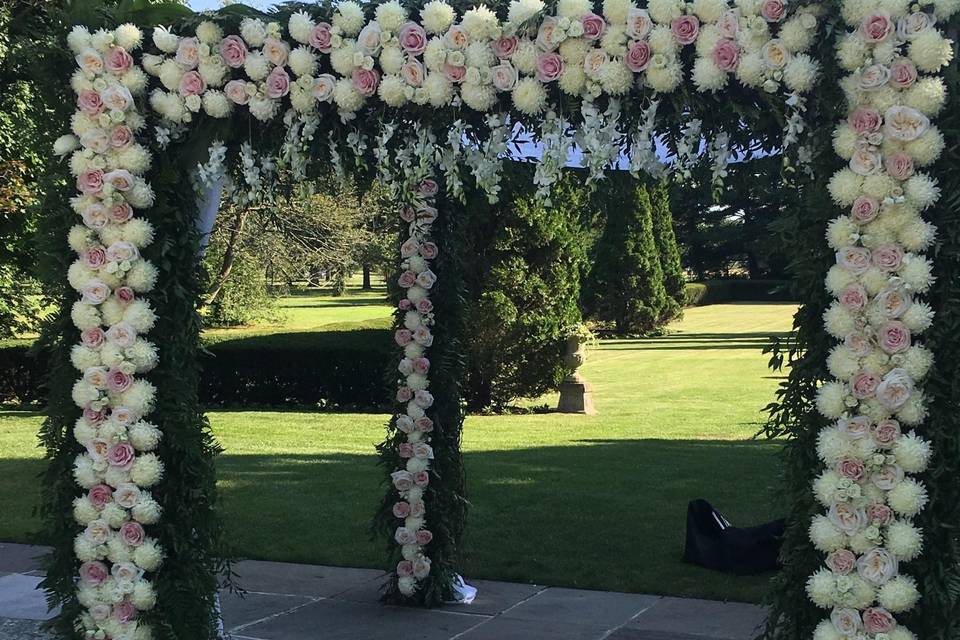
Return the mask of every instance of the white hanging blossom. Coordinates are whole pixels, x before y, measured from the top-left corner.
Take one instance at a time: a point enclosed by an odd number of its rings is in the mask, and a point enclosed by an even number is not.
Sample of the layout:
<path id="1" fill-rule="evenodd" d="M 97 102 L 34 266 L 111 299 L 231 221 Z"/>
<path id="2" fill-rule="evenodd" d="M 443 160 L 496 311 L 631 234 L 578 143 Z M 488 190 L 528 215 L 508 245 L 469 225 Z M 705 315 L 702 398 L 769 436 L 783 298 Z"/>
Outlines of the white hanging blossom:
<path id="1" fill-rule="evenodd" d="M 680 173 L 683 178 L 688 179 L 691 177 L 691 170 L 698 160 L 701 144 L 701 134 L 702 122 L 698 119 L 693 119 L 684 126 L 683 134 L 677 145 L 677 155 L 675 163 L 676 170 Z"/>
<path id="2" fill-rule="evenodd" d="M 730 153 L 729 145 L 730 139 L 730 134 L 726 132 L 722 132 L 715 136 L 710 145 L 709 152 L 712 169 L 712 184 L 721 186 L 728 174 L 727 169 L 729 163 Z"/>
<path id="3" fill-rule="evenodd" d="M 570 124 L 568 120 L 551 109 L 545 116 L 540 127 L 539 138 L 543 148 L 540 161 L 536 166 L 533 180 L 536 186 L 536 197 L 543 200 L 547 205 L 551 204 L 550 195 L 553 185 L 557 182 L 570 154 L 574 141 L 569 134 Z"/>
<path id="4" fill-rule="evenodd" d="M 652 100 L 650 104 L 642 113 L 642 117 L 638 122 L 637 126 L 631 134 L 629 156 L 629 170 L 634 177 L 639 177 L 640 173 L 645 173 L 654 177 L 662 177 L 667 171 L 668 167 L 659 160 L 656 151 L 656 138 L 655 129 L 656 115 L 660 100 Z"/>

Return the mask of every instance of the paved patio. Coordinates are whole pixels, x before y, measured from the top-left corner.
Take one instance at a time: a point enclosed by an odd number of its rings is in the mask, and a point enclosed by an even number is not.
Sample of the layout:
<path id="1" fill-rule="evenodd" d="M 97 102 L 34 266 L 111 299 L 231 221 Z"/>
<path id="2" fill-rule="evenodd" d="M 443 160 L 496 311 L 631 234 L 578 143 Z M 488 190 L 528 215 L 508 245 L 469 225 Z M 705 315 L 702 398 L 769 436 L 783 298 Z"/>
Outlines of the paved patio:
<path id="1" fill-rule="evenodd" d="M 242 587 L 249 591 L 245 599 L 224 593 L 222 600 L 224 623 L 233 640 L 656 640 L 751 640 L 764 619 L 764 608 L 754 605 L 621 593 L 593 591 L 468 579 L 480 592 L 471 605 L 450 605 L 432 611 L 379 605 L 377 592 L 384 578 L 382 571 L 244 560 L 236 565 Z M 47 637 L 39 631 L 39 621 L 48 617 L 43 594 L 35 589 L 42 576 L 36 557 L 45 553 L 44 547 L 0 543 L 0 640 L 40 640 Z"/>

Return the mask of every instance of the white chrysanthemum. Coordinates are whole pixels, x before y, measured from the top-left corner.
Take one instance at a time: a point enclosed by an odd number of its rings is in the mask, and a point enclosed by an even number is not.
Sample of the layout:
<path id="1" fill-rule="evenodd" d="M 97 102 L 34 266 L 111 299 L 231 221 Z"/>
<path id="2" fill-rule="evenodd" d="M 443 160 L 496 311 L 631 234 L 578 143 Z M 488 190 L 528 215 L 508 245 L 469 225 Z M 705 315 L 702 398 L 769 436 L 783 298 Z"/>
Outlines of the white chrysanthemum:
<path id="1" fill-rule="evenodd" d="M 422 25 L 427 32 L 431 34 L 440 34 L 446 32 L 449 27 L 453 24 L 456 16 L 454 9 L 448 4 L 441 0 L 432 0 L 424 5 L 420 12 Z"/>
<path id="2" fill-rule="evenodd" d="M 271 99 L 263 95 L 259 95 L 252 96 L 248 104 L 249 113 L 262 122 L 266 122 L 271 120 L 277 115 L 280 106 L 279 102 Z"/>
<path id="3" fill-rule="evenodd" d="M 657 54 L 673 55 L 678 47 L 676 40 L 669 26 L 657 25 L 652 30 L 648 37 L 648 41 L 650 45 L 652 53 Z"/>
<path id="4" fill-rule="evenodd" d="M 907 251 L 923 251 L 931 246 L 936 235 L 937 228 L 931 223 L 921 220 L 913 220 L 902 227 L 899 232 L 898 237 L 899 241 Z"/>
<path id="5" fill-rule="evenodd" d="M 140 373 L 149 371 L 155 368 L 158 362 L 158 354 L 155 345 L 145 340 L 138 338 L 136 342 L 126 350 L 127 359 L 136 367 L 136 372 Z"/>
<path id="6" fill-rule="evenodd" d="M 93 90 L 93 82 L 87 77 L 83 71 L 77 69 L 71 76 L 70 86 L 73 91 L 78 94 L 85 90 Z M 78 115 L 83 115 L 79 112 L 77 112 Z"/>
<path id="7" fill-rule="evenodd" d="M 908 56 L 920 71 L 932 73 L 938 71 L 952 60 L 953 52 L 950 40 L 943 37 L 937 29 L 928 29 L 913 37 L 908 46 Z"/>
<path id="8" fill-rule="evenodd" d="M 173 34 L 163 26 L 158 26 L 153 29 L 152 38 L 155 46 L 162 52 L 170 54 L 176 52 L 179 42 L 179 37 Z"/>
<path id="9" fill-rule="evenodd" d="M 407 19 L 407 12 L 397 0 L 391 0 L 376 7 L 375 14 L 376 20 L 382 30 L 389 32 L 397 32 Z"/>
<path id="10" fill-rule="evenodd" d="M 74 500 L 73 505 L 73 515 L 75 520 L 80 524 L 84 526 L 99 518 L 99 513 L 86 497 L 79 497 Z"/>
<path id="11" fill-rule="evenodd" d="M 940 155 L 945 147 L 945 143 L 943 135 L 937 127 L 931 125 L 920 137 L 915 140 L 905 143 L 904 149 L 911 157 L 917 166 L 925 166 L 935 161 Z"/>
<path id="12" fill-rule="evenodd" d="M 932 264 L 929 259 L 923 256 L 914 256 L 908 260 L 905 259 L 902 267 L 899 272 L 900 276 L 909 287 L 916 291 L 923 292 L 928 290 L 933 281 L 932 268 Z"/>
<path id="13" fill-rule="evenodd" d="M 381 69 L 385 75 L 399 75 L 406 58 L 399 46 L 391 45 L 384 46 L 379 55 L 379 60 Z"/>
<path id="14" fill-rule="evenodd" d="M 806 586 L 806 590 L 809 597 L 818 607 L 829 608 L 834 606 L 837 601 L 838 595 L 836 585 L 836 581 L 831 572 L 825 569 L 820 569 L 809 578 Z"/>
<path id="15" fill-rule="evenodd" d="M 407 101 L 406 92 L 407 86 L 403 79 L 396 75 L 385 75 L 378 88 L 378 94 L 385 104 L 394 107 L 398 107 L 402 105 Z"/>
<path id="16" fill-rule="evenodd" d="M 840 417 L 846 409 L 845 403 L 846 393 L 846 388 L 842 383 L 836 382 L 827 382 L 817 391 L 816 404 L 819 412 L 826 417 L 835 419 Z"/>
<path id="17" fill-rule="evenodd" d="M 939 198 L 940 194 L 940 190 L 935 180 L 929 176 L 921 173 L 913 176 L 904 183 L 904 191 L 908 201 L 918 209 L 923 210 L 935 203 Z"/>
<path id="18" fill-rule="evenodd" d="M 99 353 L 82 345 L 74 345 L 71 350 L 71 363 L 76 369 L 82 371 L 101 364 L 101 359 Z"/>
<path id="19" fill-rule="evenodd" d="M 697 89 L 701 92 L 714 92 L 721 89 L 726 86 L 728 79 L 728 74 L 717 66 L 711 58 L 703 57 L 698 57 L 695 61 L 692 74 L 692 79 Z"/>
<path id="20" fill-rule="evenodd" d="M 912 517 L 919 513 L 927 503 L 928 498 L 926 490 L 923 484 L 912 478 L 907 477 L 888 492 L 888 505 L 897 513 L 908 517 Z"/>
<path id="21" fill-rule="evenodd" d="M 894 578 L 879 588 L 877 598 L 880 605 L 893 613 L 900 613 L 912 609 L 916 604 L 920 596 L 913 578 L 901 575 Z"/>
<path id="22" fill-rule="evenodd" d="M 145 292 L 153 289 L 157 278 L 157 270 L 149 261 L 141 260 L 134 263 L 127 273 L 127 284 L 137 292 Z"/>
<path id="23" fill-rule="evenodd" d="M 150 497 L 141 498 L 141 500 L 131 509 L 131 514 L 135 520 L 143 524 L 153 524 L 159 521 L 161 513 L 161 509 L 158 503 Z"/>
<path id="24" fill-rule="evenodd" d="M 825 281 L 826 288 L 830 291 L 832 295 L 837 296 L 847 287 L 856 282 L 856 275 L 850 271 L 838 265 L 833 265 L 828 271 Z"/>
<path id="25" fill-rule="evenodd" d="M 850 246 L 855 235 L 859 233 L 859 226 L 848 216 L 841 216 L 832 220 L 828 225 L 826 236 L 829 246 L 837 250 L 846 246 Z"/>
<path id="26" fill-rule="evenodd" d="M 558 82 L 559 88 L 566 94 L 575 96 L 580 95 L 584 88 L 586 80 L 586 76 L 584 71 L 582 65 L 568 65 L 565 68 Z"/>
<path id="27" fill-rule="evenodd" d="M 266 25 L 262 20 L 254 18 L 245 18 L 241 21 L 240 28 L 240 34 L 247 44 L 253 47 L 261 47 L 267 36 L 267 30 Z"/>
<path id="28" fill-rule="evenodd" d="M 82 261 L 78 259 L 69 266 L 68 271 L 68 281 L 72 288 L 78 291 L 82 290 L 89 282 L 97 277 L 97 273 L 86 266 Z"/>
<path id="29" fill-rule="evenodd" d="M 265 79 L 269 73 L 269 62 L 265 56 L 259 51 L 251 51 L 246 56 L 244 64 L 244 70 L 249 78 L 254 81 L 260 81 Z"/>
<path id="30" fill-rule="evenodd" d="M 75 302 L 71 309 L 71 318 L 75 326 L 82 331 L 88 329 L 99 327 L 101 323 L 101 317 L 97 308 L 93 305 L 81 302 Z"/>
<path id="31" fill-rule="evenodd" d="M 307 46 L 300 46 L 289 53 L 288 64 L 295 76 L 314 75 L 317 70 L 317 57 Z"/>
<path id="32" fill-rule="evenodd" d="M 496 60 L 492 49 L 487 42 L 475 42 L 469 43 L 465 51 L 465 62 L 468 67 L 474 67 L 483 70 L 487 70 L 495 64 Z"/>
<path id="33" fill-rule="evenodd" d="M 544 10 L 545 6 L 543 0 L 512 0 L 509 5 L 508 10 L 508 22 L 512 24 L 514 28 L 519 27 L 519 25 L 528 21 Z"/>
<path id="34" fill-rule="evenodd" d="M 585 14 L 593 9 L 591 0 L 559 0 L 556 9 L 558 17 L 574 19 L 578 19 Z"/>
<path id="35" fill-rule="evenodd" d="M 454 94 L 454 88 L 452 83 L 441 74 L 437 73 L 432 73 L 427 75 L 424 81 L 424 88 L 427 94 L 429 103 L 435 107 L 443 107 L 448 105 L 452 99 Z"/>
<path id="36" fill-rule="evenodd" d="M 500 25 L 495 12 L 484 5 L 478 5 L 466 11 L 462 16 L 461 24 L 471 38 L 477 40 L 493 39 L 499 37 L 501 30 Z"/>
<path id="37" fill-rule="evenodd" d="M 97 437 L 97 428 L 89 423 L 82 417 L 75 422 L 73 431 L 75 439 L 84 446 L 95 438 Z"/>
<path id="38" fill-rule="evenodd" d="M 783 71 L 784 80 L 789 88 L 797 92 L 804 93 L 812 90 L 816 82 L 819 70 L 818 64 L 807 54 L 802 53 L 792 56 L 787 63 Z"/>
<path id="39" fill-rule="evenodd" d="M 288 30 L 292 38 L 298 42 L 305 44 L 309 42 L 313 30 L 315 26 L 313 19 L 304 11 L 298 11 L 291 15 L 288 22 Z"/>
<path id="40" fill-rule="evenodd" d="M 941 77 L 924 77 L 918 79 L 910 88 L 901 93 L 902 103 L 919 111 L 928 116 L 934 116 L 940 113 L 946 101 L 946 87 Z"/>
<path id="41" fill-rule="evenodd" d="M 146 611 L 152 609 L 156 603 L 156 594 L 150 583 L 144 580 L 140 580 L 135 585 L 133 592 L 130 597 L 130 601 L 137 609 Z"/>
<path id="42" fill-rule="evenodd" d="M 716 25 L 708 25 L 702 25 L 697 39 L 694 44 L 697 55 L 704 57 L 712 57 L 712 52 L 716 45 L 724 36 Z"/>
<path id="43" fill-rule="evenodd" d="M 813 640 L 845 640 L 836 629 L 833 623 L 829 620 L 823 620 L 818 625 L 814 631 Z"/>
<path id="44" fill-rule="evenodd" d="M 805 51 L 811 47 L 817 32 L 815 27 L 809 29 L 806 23 L 812 22 L 815 26 L 817 19 L 810 20 L 809 14 L 796 15 L 783 23 L 780 30 L 778 37 L 791 52 L 796 53 Z"/>
<path id="45" fill-rule="evenodd" d="M 86 538 L 81 535 L 75 538 L 74 543 L 74 552 L 78 560 L 82 562 L 94 561 L 100 559 L 98 551 L 98 547 L 89 542 Z M 92 606 L 98 602 L 97 591 L 85 585 L 81 585 L 78 591 L 78 601 L 85 606 Z"/>
<path id="46" fill-rule="evenodd" d="M 921 473 L 927 468 L 932 452 L 930 445 L 927 441 L 917 436 L 912 432 L 903 436 L 898 440 L 893 449 L 897 462 L 906 473 Z"/>
<path id="47" fill-rule="evenodd" d="M 121 84 L 129 90 L 133 96 L 142 96 L 146 89 L 148 81 L 146 73 L 140 67 L 133 67 L 120 78 Z"/>
<path id="48" fill-rule="evenodd" d="M 222 91 L 214 90 L 209 90 L 203 96 L 203 108 L 205 113 L 211 117 L 220 119 L 225 118 L 231 113 L 233 106 Z"/>
<path id="49" fill-rule="evenodd" d="M 673 19 L 677 18 L 683 15 L 684 3 L 680 0 L 652 0 L 647 4 L 647 9 L 651 17 L 655 22 L 669 25 Z"/>
<path id="50" fill-rule="evenodd" d="M 536 71 L 537 59 L 537 50 L 535 45 L 531 41 L 524 40 L 519 43 L 511 61 L 515 68 L 522 74 L 531 74 Z"/>
<path id="51" fill-rule="evenodd" d="M 153 451 L 157 446 L 161 437 L 161 432 L 152 424 L 141 421 L 133 425 L 128 432 L 130 444 L 139 451 Z"/>
<path id="52" fill-rule="evenodd" d="M 428 70 L 439 72 L 442 71 L 447 57 L 447 50 L 442 38 L 438 37 L 434 37 L 428 41 L 423 55 L 424 64 Z"/>
<path id="53" fill-rule="evenodd" d="M 592 48 L 592 44 L 588 41 L 581 38 L 568 38 L 559 45 L 558 51 L 561 56 L 568 65 L 581 65 L 585 58 Z"/>
<path id="54" fill-rule="evenodd" d="M 914 333 L 921 333 L 927 330 L 931 326 L 934 316 L 934 312 L 930 306 L 925 302 L 914 302 L 906 311 L 901 318 L 905 325 Z"/>
<path id="55" fill-rule="evenodd" d="M 867 103 L 875 108 L 882 113 L 886 112 L 890 108 L 897 105 L 901 102 L 900 96 L 900 92 L 892 87 L 887 86 L 870 92 L 865 96 L 868 98 Z"/>
<path id="56" fill-rule="evenodd" d="M 618 59 L 607 61 L 601 66 L 598 79 L 605 93 L 616 96 L 626 94 L 630 89 L 633 83 L 634 77 L 632 71 L 625 66 L 622 61 Z"/>
<path id="57" fill-rule="evenodd" d="M 827 465 L 832 466 L 839 460 L 844 457 L 855 455 L 858 453 L 854 446 L 854 442 L 836 426 L 833 426 L 822 429 L 818 435 L 817 444 L 817 453 L 819 458 Z"/>
<path id="58" fill-rule="evenodd" d="M 849 71 L 854 71 L 864 65 L 869 53 L 869 48 L 867 44 L 857 32 L 852 32 L 838 42 L 836 54 L 836 58 L 844 70 Z"/>
<path id="59" fill-rule="evenodd" d="M 906 370 L 912 379 L 919 380 L 925 378 L 933 364 L 934 360 L 932 352 L 924 347 L 918 345 L 914 345 L 905 353 L 900 366 Z"/>
<path id="60" fill-rule="evenodd" d="M 124 168 L 136 175 L 141 175 L 149 169 L 152 159 L 148 150 L 143 146 L 138 144 L 134 144 L 116 154 L 116 163 L 118 168 Z"/>
<path id="61" fill-rule="evenodd" d="M 153 540 L 147 540 L 133 551 L 133 561 L 137 566 L 146 571 L 155 571 L 160 565 L 163 557 L 159 548 Z"/>
<path id="62" fill-rule="evenodd" d="M 512 92 L 512 100 L 515 107 L 524 114 L 531 115 L 535 115 L 541 112 L 545 108 L 547 96 L 545 89 L 538 80 L 531 78 L 520 78 Z"/>
<path id="63" fill-rule="evenodd" d="M 928 414 L 926 399 L 922 392 L 915 392 L 901 408 L 897 410 L 896 415 L 897 419 L 902 423 L 911 426 L 915 426 L 921 424 L 926 418 Z"/>
<path id="64" fill-rule="evenodd" d="M 651 65 L 645 72 L 645 81 L 648 86 L 656 91 L 663 93 L 669 93 L 675 90 L 682 80 L 682 69 L 679 63 L 675 60 L 670 60 L 661 65 Z"/>
<path id="65" fill-rule="evenodd" d="M 200 42 L 209 45 L 218 45 L 223 37 L 223 31 L 218 25 L 211 21 L 204 20 L 196 28 L 196 35 Z"/>
<path id="66" fill-rule="evenodd" d="M 887 286 L 888 282 L 888 277 L 886 273 L 872 265 L 865 273 L 861 274 L 859 278 L 860 282 L 870 296 L 875 296 Z"/>
<path id="67" fill-rule="evenodd" d="M 608 23 L 615 24 L 622 24 L 626 22 L 629 12 L 632 7 L 630 0 L 604 0 L 602 6 L 602 13 Z"/>
<path id="68" fill-rule="evenodd" d="M 110 503 L 105 506 L 101 513 L 101 518 L 107 522 L 113 529 L 119 529 L 128 519 L 128 515 L 125 509 L 114 503 Z"/>
<path id="69" fill-rule="evenodd" d="M 159 71 L 159 78 L 164 87 L 170 91 L 177 91 L 180 80 L 183 75 L 183 68 L 171 58 L 164 61 L 160 66 Z"/>
<path id="70" fill-rule="evenodd" d="M 295 83 L 291 88 L 289 95 L 292 108 L 300 113 L 309 113 L 315 110 L 317 102 L 314 96 L 312 89 L 304 87 Z"/>
<path id="71" fill-rule="evenodd" d="M 82 50 L 91 46 L 91 35 L 89 31 L 86 27 L 77 25 L 73 27 L 69 34 L 67 36 L 67 43 L 72 52 L 76 54 Z"/>
<path id="72" fill-rule="evenodd" d="M 137 414 L 142 415 L 146 415 L 152 410 L 155 398 L 155 389 L 153 385 L 144 380 L 137 379 L 132 383 L 131 387 L 120 396 L 120 401 L 122 405 L 128 407 Z"/>
<path id="73" fill-rule="evenodd" d="M 841 480 L 840 476 L 834 471 L 826 471 L 819 476 L 813 483 L 814 494 L 819 503 L 825 506 L 829 506 L 838 500 Z"/>
<path id="74" fill-rule="evenodd" d="M 845 346 L 839 345 L 834 347 L 829 356 L 827 361 L 829 372 L 837 378 L 844 379 L 849 378 L 855 374 L 860 367 L 858 358 Z"/>
<path id="75" fill-rule="evenodd" d="M 118 537 L 114 537 L 109 540 L 107 544 L 107 558 L 111 563 L 132 562 L 132 555 L 133 549 L 126 544 Z"/>
<path id="76" fill-rule="evenodd" d="M 827 332 L 832 336 L 839 338 L 843 338 L 850 333 L 856 328 L 856 320 L 849 310 L 838 303 L 833 303 L 824 313 L 824 321 Z"/>
<path id="77" fill-rule="evenodd" d="M 163 465 L 155 454 L 151 453 L 144 453 L 136 458 L 130 470 L 130 479 L 140 487 L 150 487 L 156 484 L 162 476 L 163 470 Z"/>
<path id="78" fill-rule="evenodd" d="M 118 45 L 129 51 L 133 51 L 141 47 L 143 39 L 143 35 L 141 30 L 136 26 L 130 23 L 125 23 L 118 26 L 114 31 L 114 42 Z"/>
<path id="79" fill-rule="evenodd" d="M 352 0 L 346 0 L 336 5 L 336 10 L 333 16 L 332 21 L 333 25 L 340 28 L 345 35 L 350 36 L 357 35 L 364 25 L 364 17 L 362 7 L 356 2 Z"/>
<path id="80" fill-rule="evenodd" d="M 330 54 L 329 59 L 331 66 L 335 72 L 343 76 L 350 76 L 352 72 L 356 67 L 354 60 L 354 52 L 352 46 L 344 46 L 342 47 L 333 49 Z"/>
<path id="81" fill-rule="evenodd" d="M 690 8 L 694 14 L 700 18 L 701 22 L 712 23 L 720 19 L 727 10 L 728 6 L 726 0 L 694 0 Z"/>
<path id="82" fill-rule="evenodd" d="M 489 111 L 496 102 L 496 91 L 492 85 L 484 84 L 466 83 L 461 86 L 461 97 L 465 105 L 476 111 L 483 112 Z"/>
<path id="83" fill-rule="evenodd" d="M 909 522 L 900 520 L 896 520 L 887 527 L 885 537 L 886 548 L 900 561 L 911 561 L 920 555 L 922 548 L 922 531 Z"/>

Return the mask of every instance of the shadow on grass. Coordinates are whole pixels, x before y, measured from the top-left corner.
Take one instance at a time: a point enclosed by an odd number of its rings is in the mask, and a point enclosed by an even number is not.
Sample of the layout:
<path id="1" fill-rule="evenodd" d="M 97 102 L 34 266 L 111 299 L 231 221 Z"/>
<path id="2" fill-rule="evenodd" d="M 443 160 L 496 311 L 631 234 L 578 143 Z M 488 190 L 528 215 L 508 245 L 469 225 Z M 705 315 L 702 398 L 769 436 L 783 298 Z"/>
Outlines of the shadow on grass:
<path id="1" fill-rule="evenodd" d="M 775 340 L 779 340 L 781 345 L 788 345 L 790 332 L 755 333 L 751 332 L 743 333 L 686 333 L 660 336 L 648 338 L 618 339 L 600 342 L 601 349 L 606 348 L 610 350 L 699 350 L 746 349 L 761 349 L 768 346 Z"/>
<path id="2" fill-rule="evenodd" d="M 777 444 L 747 441 L 650 440 L 584 440 L 576 446 L 551 446 L 499 451 L 472 451 L 465 454 L 471 512 L 466 533 L 464 570 L 465 576 L 564 586 L 758 602 L 769 576 L 733 577 L 681 563 L 687 501 L 707 497 L 737 526 L 761 523 L 787 512 L 776 491 Z M 383 490 L 375 456 L 342 454 L 241 455 L 228 452 L 218 460 L 219 485 L 228 534 L 238 556 L 273 560 L 383 568 L 384 540 L 369 538 L 368 523 Z M 0 495 L 5 513 L 30 513 L 32 497 L 27 489 L 43 466 L 38 460 L 1 459 L 0 464 Z M 11 523 L 0 524 L 0 539 L 24 539 Z"/>

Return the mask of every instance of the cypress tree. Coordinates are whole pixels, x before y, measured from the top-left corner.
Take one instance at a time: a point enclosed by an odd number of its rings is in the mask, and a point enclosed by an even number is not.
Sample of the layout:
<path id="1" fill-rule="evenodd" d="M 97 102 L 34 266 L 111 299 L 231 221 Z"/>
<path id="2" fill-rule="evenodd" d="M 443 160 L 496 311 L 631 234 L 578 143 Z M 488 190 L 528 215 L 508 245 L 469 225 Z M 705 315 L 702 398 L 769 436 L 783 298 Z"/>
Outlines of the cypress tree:
<path id="1" fill-rule="evenodd" d="M 625 172 L 610 175 L 608 184 L 603 185 L 597 194 L 600 211 L 606 222 L 598 243 L 589 288 L 585 296 L 586 305 L 597 319 L 613 323 L 618 333 L 649 333 L 661 326 L 664 309 L 668 302 L 653 229 L 653 209 L 647 187 Z"/>
<path id="2" fill-rule="evenodd" d="M 652 221 L 654 238 L 664 281 L 664 286 L 667 298 L 661 317 L 661 322 L 667 322 L 681 315 L 685 300 L 685 286 L 686 280 L 681 262 L 681 257 L 674 229 L 668 187 L 665 181 L 660 181 L 650 189 L 653 217 Z"/>

